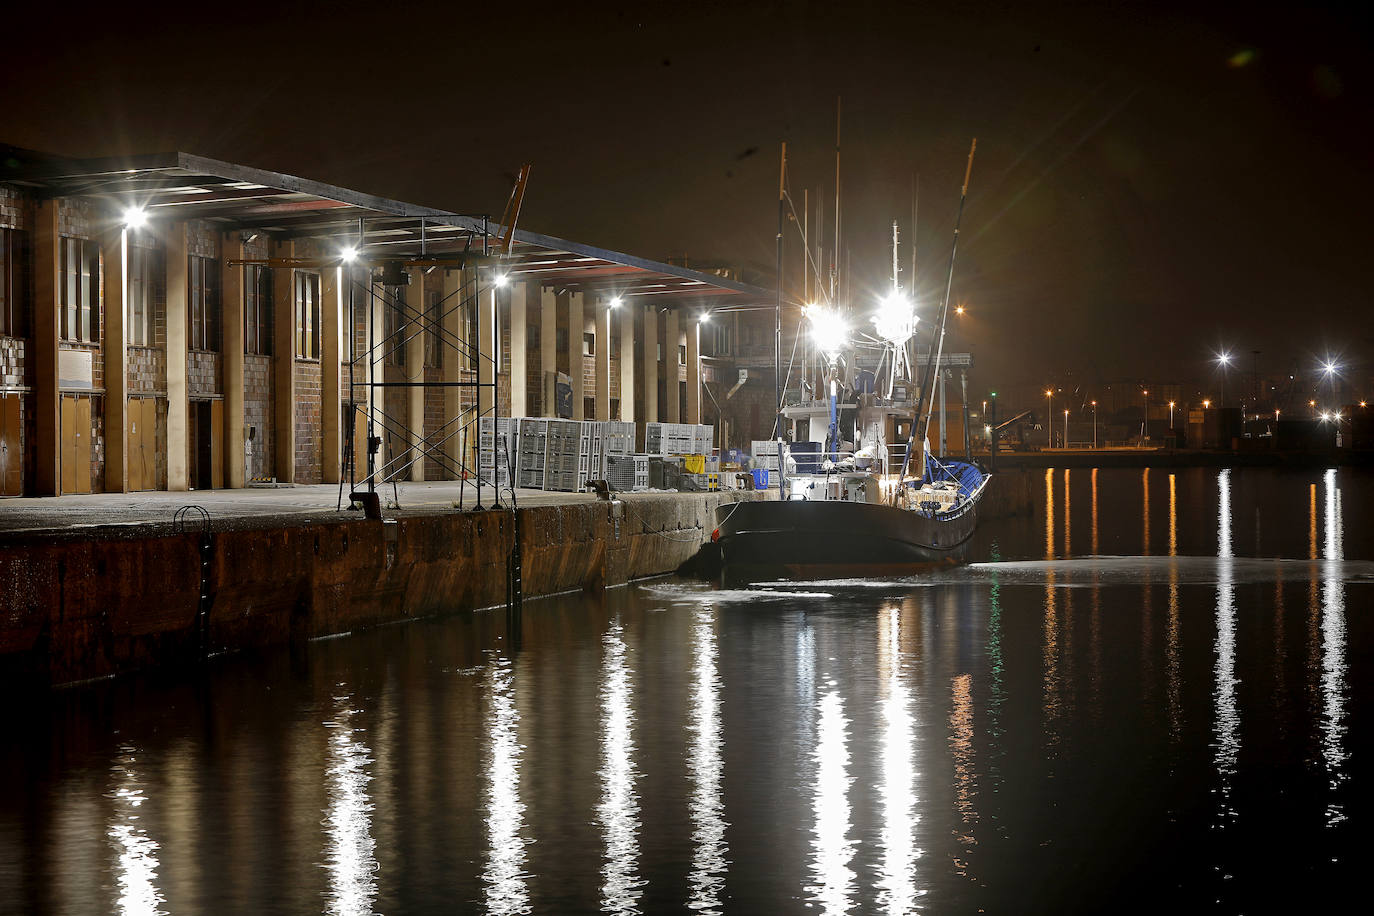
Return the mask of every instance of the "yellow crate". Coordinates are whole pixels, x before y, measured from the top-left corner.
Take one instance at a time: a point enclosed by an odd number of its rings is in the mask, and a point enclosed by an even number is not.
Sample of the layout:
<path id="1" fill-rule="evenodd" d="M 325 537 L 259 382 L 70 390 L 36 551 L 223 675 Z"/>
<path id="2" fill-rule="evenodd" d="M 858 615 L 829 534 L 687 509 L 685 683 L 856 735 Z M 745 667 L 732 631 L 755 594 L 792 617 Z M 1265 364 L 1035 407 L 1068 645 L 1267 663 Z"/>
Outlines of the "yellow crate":
<path id="1" fill-rule="evenodd" d="M 705 473 L 705 455 L 695 454 L 697 455 L 686 455 L 682 456 L 683 468 L 684 472 L 698 474 Z"/>

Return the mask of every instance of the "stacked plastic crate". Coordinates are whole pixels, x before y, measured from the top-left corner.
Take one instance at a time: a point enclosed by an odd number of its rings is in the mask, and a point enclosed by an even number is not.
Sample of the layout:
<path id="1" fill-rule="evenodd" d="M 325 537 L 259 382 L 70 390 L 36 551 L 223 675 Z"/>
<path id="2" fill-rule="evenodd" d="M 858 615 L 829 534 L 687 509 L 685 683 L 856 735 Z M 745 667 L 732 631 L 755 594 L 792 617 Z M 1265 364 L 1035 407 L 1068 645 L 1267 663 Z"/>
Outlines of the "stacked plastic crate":
<path id="1" fill-rule="evenodd" d="M 649 468 L 651 456 L 645 455 L 627 455 L 623 456 L 607 455 L 606 479 L 613 489 L 622 491 L 643 490 L 650 488 L 650 473 Z"/>
<path id="2" fill-rule="evenodd" d="M 578 489 L 579 460 L 582 440 L 582 422 L 573 420 L 549 419 L 547 429 L 543 488 L 547 491 L 574 491 Z"/>
<path id="3" fill-rule="evenodd" d="M 484 483 L 503 488 L 512 486 L 510 455 L 518 455 L 519 421 L 509 418 L 481 417 L 479 421 L 479 475 Z"/>
<path id="4" fill-rule="evenodd" d="M 751 444 L 751 450 L 754 468 L 764 468 L 768 470 L 769 487 L 778 487 L 779 479 L 779 443 L 775 440 L 754 440 Z"/>
<path id="5" fill-rule="evenodd" d="M 548 419 L 521 419 L 519 423 L 517 478 L 519 486 L 524 488 L 543 489 L 544 483 Z"/>

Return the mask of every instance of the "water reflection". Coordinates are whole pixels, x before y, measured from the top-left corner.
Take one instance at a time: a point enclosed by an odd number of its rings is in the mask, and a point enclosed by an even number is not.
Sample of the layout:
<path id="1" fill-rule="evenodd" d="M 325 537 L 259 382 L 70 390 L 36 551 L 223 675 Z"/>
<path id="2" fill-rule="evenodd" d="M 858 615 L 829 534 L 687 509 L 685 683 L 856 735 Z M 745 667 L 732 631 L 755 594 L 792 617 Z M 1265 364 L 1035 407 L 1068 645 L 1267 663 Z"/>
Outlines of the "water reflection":
<path id="1" fill-rule="evenodd" d="M 692 714 L 688 752 L 688 762 L 692 786 L 690 809 L 694 850 L 690 884 L 689 908 L 698 913 L 717 914 L 721 912 L 721 894 L 728 865 L 722 786 L 722 739 L 720 717 L 720 682 L 714 613 L 707 608 L 697 612 L 693 630 L 694 662 L 691 681 Z"/>
<path id="2" fill-rule="evenodd" d="M 115 875 L 119 890 L 116 910 L 123 916 L 158 916 L 167 912 L 160 907 L 166 901 L 156 885 L 159 846 L 140 823 L 140 809 L 148 799 L 137 766 L 138 750 L 130 746 L 122 746 L 112 768 L 116 783 L 110 797 L 114 803 L 114 812 L 107 833 L 117 852 Z"/>
<path id="3" fill-rule="evenodd" d="M 1149 467 L 1142 470 L 1142 518 L 1143 522 L 1142 541 L 1142 556 L 1150 556 L 1150 510 Z"/>
<path id="4" fill-rule="evenodd" d="M 883 856 L 880 868 L 878 901 L 882 911 L 892 914 L 912 913 L 918 893 L 915 884 L 915 865 L 920 853 L 915 844 L 914 832 L 917 822 L 914 787 L 915 773 L 912 718 L 909 706 L 909 692 L 904 674 L 901 653 L 901 609 L 894 605 L 886 610 L 886 619 L 881 621 L 879 646 L 883 720 L 881 801 L 884 822 L 881 837 Z"/>
<path id="5" fill-rule="evenodd" d="M 1169 474 L 1169 555 L 1171 559 L 1168 571 L 1168 626 L 1166 642 L 1166 668 L 1169 732 L 1171 740 L 1176 742 L 1181 739 L 1182 725 L 1180 635 L 1179 574 L 1177 561 L 1177 502 L 1176 475 Z"/>
<path id="6" fill-rule="evenodd" d="M 1071 525 L 1071 498 L 1070 469 L 1066 468 L 1063 475 L 1064 499 L 1064 557 L 1072 556 Z"/>
<path id="7" fill-rule="evenodd" d="M 638 797 L 635 784 L 638 777 L 632 734 L 634 719 L 631 677 L 623 628 L 617 620 L 603 637 L 603 677 L 601 691 L 601 770 L 602 795 L 598 810 L 604 841 L 603 881 L 601 890 L 603 910 L 614 913 L 639 913 L 639 901 L 644 883 L 637 875 L 639 853 L 638 838 L 639 822 Z"/>
<path id="8" fill-rule="evenodd" d="M 367 769 L 372 762 L 370 749 L 356 736 L 364 731 L 353 726 L 353 718 L 360 711 L 350 706 L 351 697 L 345 696 L 334 697 L 336 708 L 335 717 L 323 724 L 329 731 L 326 786 L 329 802 L 325 815 L 326 865 L 330 880 L 326 893 L 326 913 L 342 916 L 360 916 L 372 913 L 372 905 L 377 893 L 375 843 L 371 833 L 371 814 L 373 806 L 366 787 L 372 778 Z"/>
<path id="9" fill-rule="evenodd" d="M 1335 795 L 1345 778 L 1344 769 L 1347 755 L 1344 746 L 1345 726 L 1346 657 L 1345 587 L 1341 570 L 1344 553 L 1341 490 L 1336 485 L 1336 470 L 1328 469 L 1325 475 L 1325 539 L 1322 592 L 1322 648 L 1321 679 L 1322 711 L 1320 722 L 1320 742 L 1332 797 L 1325 812 L 1328 826 L 1345 820 L 1343 805 Z"/>
<path id="10" fill-rule="evenodd" d="M 1220 813 L 1223 818 L 1233 818 L 1236 813 L 1231 804 L 1231 786 L 1235 773 L 1240 744 L 1235 651 L 1236 631 L 1231 522 L 1231 492 L 1230 469 L 1224 469 L 1218 475 L 1219 498 L 1218 509 L 1218 581 L 1217 590 L 1215 666 L 1215 719 L 1214 764 L 1221 779 L 1220 795 L 1221 801 Z"/>
<path id="11" fill-rule="evenodd" d="M 823 914 L 843 914 L 850 910 L 855 872 L 849 867 L 857 842 L 849 838 L 851 827 L 851 811 L 848 795 L 851 779 L 848 774 L 849 757 L 847 731 L 848 721 L 845 715 L 843 702 L 832 679 L 821 693 L 817 705 L 817 740 L 813 756 L 815 783 L 813 793 L 812 870 L 814 883 L 807 888 L 811 900 L 819 903 Z"/>
<path id="12" fill-rule="evenodd" d="M 1059 715 L 1060 699 L 1059 648 L 1058 643 L 1059 631 L 1055 564 L 1048 564 L 1046 571 L 1043 629 L 1044 633 L 1043 654 L 1044 679 L 1043 688 L 1047 739 L 1050 746 L 1058 743 L 1056 724 Z M 1045 478 L 1046 486 L 1046 503 L 1045 507 L 1046 527 L 1046 560 L 1054 560 L 1054 470 L 1047 470 Z"/>
<path id="13" fill-rule="evenodd" d="M 525 807 L 520 798 L 519 783 L 522 748 L 519 742 L 519 711 L 515 700 L 513 664 L 508 657 L 496 655 L 488 667 L 489 720 L 487 728 L 489 747 L 486 799 L 488 836 L 490 847 L 487 864 L 482 875 L 487 910 L 494 914 L 513 914 L 529 912 L 529 896 L 524 871 L 526 842 L 521 836 Z"/>
<path id="14" fill-rule="evenodd" d="M 952 703 L 950 717 L 950 746 L 954 771 L 955 802 L 962 825 L 962 834 L 957 834 L 957 842 L 965 848 L 963 854 L 956 857 L 954 862 L 956 873 L 969 877 L 968 855 L 977 842 L 973 831 L 978 818 L 974 804 L 976 781 L 973 757 L 973 704 L 971 692 L 971 675 L 966 673 L 954 678 L 952 682 Z"/>

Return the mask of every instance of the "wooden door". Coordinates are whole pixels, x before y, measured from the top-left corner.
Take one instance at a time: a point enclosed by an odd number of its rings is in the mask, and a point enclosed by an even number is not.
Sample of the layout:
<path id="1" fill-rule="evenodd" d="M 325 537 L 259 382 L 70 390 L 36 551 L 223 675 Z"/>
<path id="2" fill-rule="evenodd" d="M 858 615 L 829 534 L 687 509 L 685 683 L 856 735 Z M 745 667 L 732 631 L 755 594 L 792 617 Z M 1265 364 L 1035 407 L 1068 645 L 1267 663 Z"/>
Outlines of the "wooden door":
<path id="1" fill-rule="evenodd" d="M 155 472 L 156 442 L 155 435 L 156 413 L 156 398 L 143 397 L 130 399 L 127 410 L 129 426 L 128 445 L 128 467 L 129 487 L 131 491 L 143 491 L 156 489 Z"/>
<path id="2" fill-rule="evenodd" d="M 127 468 L 128 486 L 131 491 L 140 491 L 145 489 L 143 471 L 143 464 L 140 443 L 140 437 L 142 433 L 142 398 L 130 398 L 126 404 L 127 432 Z"/>
<path id="3" fill-rule="evenodd" d="M 223 401 L 219 400 L 210 401 L 211 479 L 211 486 L 216 489 L 223 488 L 225 484 L 224 421 Z"/>
<path id="4" fill-rule="evenodd" d="M 91 493 L 92 432 L 91 415 L 92 398 L 86 397 L 77 397 L 72 399 L 75 403 L 76 432 L 75 439 L 75 493 Z"/>
<path id="5" fill-rule="evenodd" d="M 62 397 L 60 414 L 61 436 L 60 458 L 61 480 L 60 493 L 76 493 L 76 472 L 75 436 L 76 426 L 75 399 L 71 397 Z"/>
<path id="6" fill-rule="evenodd" d="M 367 412 L 361 409 L 354 409 L 349 405 L 345 405 L 345 428 L 348 428 L 350 416 L 353 429 L 353 466 L 351 482 L 355 483 L 366 479 L 367 473 Z"/>
<path id="7" fill-rule="evenodd" d="M 0 395 L 0 495 L 9 496 L 22 496 L 23 477 L 22 473 L 23 459 L 21 431 L 21 396 L 16 394 Z"/>

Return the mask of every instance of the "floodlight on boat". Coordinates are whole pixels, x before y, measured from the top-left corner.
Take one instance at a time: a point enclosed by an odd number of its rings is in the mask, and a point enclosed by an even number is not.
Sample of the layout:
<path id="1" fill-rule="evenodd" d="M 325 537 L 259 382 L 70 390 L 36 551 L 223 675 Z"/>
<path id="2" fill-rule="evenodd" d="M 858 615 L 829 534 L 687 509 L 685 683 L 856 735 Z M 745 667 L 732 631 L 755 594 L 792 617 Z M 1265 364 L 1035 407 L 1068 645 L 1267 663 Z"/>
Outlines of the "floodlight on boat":
<path id="1" fill-rule="evenodd" d="M 143 207 L 133 206 L 126 209 L 123 214 L 123 225 L 128 229 L 138 229 L 144 227 L 147 223 L 148 219 L 146 211 Z"/>
<path id="2" fill-rule="evenodd" d="M 878 336 L 891 343 L 900 344 L 909 339 L 914 332 L 918 319 L 915 314 L 912 302 L 899 291 L 895 290 L 880 301 L 878 310 L 872 321 Z"/>
<path id="3" fill-rule="evenodd" d="M 848 336 L 848 328 L 842 316 L 832 309 L 812 308 L 808 310 L 807 316 L 811 324 L 811 338 L 827 357 L 834 357 L 846 344 Z"/>

